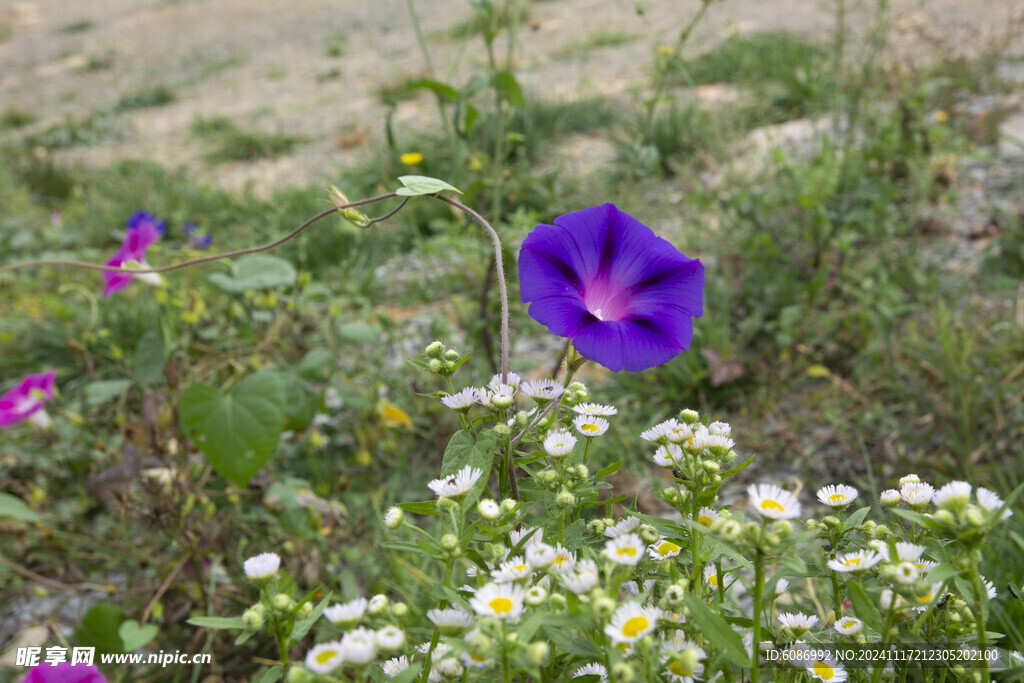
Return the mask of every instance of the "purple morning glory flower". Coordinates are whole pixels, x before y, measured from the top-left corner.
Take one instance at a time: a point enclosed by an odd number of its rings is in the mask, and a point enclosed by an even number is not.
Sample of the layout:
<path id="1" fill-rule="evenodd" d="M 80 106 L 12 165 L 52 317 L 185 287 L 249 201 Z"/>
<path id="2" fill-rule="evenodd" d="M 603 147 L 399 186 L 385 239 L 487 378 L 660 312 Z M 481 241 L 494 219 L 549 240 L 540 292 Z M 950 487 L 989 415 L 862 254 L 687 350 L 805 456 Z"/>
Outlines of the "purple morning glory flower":
<path id="1" fill-rule="evenodd" d="M 196 222 L 188 222 L 183 227 L 183 231 L 186 236 L 186 246 L 199 249 L 205 249 L 210 247 L 212 243 L 212 238 L 209 232 L 198 234 Z"/>
<path id="2" fill-rule="evenodd" d="M 107 683 L 107 679 L 95 665 L 85 665 L 80 663 L 73 665 L 69 662 L 63 662 L 54 666 L 46 663 L 40 664 L 32 668 L 22 683 Z"/>
<path id="3" fill-rule="evenodd" d="M 54 397 L 55 369 L 44 373 L 32 374 L 24 378 L 21 383 L 0 397 L 0 427 L 5 426 L 29 418 L 43 408 L 44 400 L 50 400 Z"/>
<path id="4" fill-rule="evenodd" d="M 524 241 L 518 258 L 522 301 L 530 303 L 529 314 L 556 335 L 569 337 L 580 354 L 614 371 L 640 371 L 666 362 L 688 348 L 693 336 L 692 319 L 703 314 L 704 265 L 698 260 L 689 258 L 637 220 L 610 203 L 559 216 L 553 225 L 538 225 Z"/>
<path id="5" fill-rule="evenodd" d="M 133 261 L 144 264 L 145 253 L 149 245 L 156 241 L 160 234 L 158 229 L 151 216 L 143 212 L 138 212 L 129 219 L 124 242 L 122 246 L 106 264 L 112 266 L 121 266 L 128 262 Z M 137 275 L 104 270 L 103 275 L 105 283 L 103 294 L 105 298 L 114 292 L 125 289 L 134 277 L 149 279 L 158 278 L 157 274 Z M 143 218 L 138 217 L 144 214 Z"/>
<path id="6" fill-rule="evenodd" d="M 126 222 L 127 230 L 136 230 L 146 225 L 153 226 L 161 239 L 166 236 L 166 221 L 157 221 L 156 217 L 148 212 L 143 210 L 139 210 L 130 216 Z"/>

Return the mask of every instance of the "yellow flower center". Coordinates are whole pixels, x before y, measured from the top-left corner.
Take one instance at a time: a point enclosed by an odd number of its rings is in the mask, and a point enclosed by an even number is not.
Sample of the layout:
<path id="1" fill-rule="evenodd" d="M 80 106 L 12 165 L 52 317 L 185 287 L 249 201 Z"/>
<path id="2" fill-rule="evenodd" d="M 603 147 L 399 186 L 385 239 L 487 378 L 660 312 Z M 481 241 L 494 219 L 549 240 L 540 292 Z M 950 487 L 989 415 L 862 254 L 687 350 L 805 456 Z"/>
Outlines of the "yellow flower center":
<path id="1" fill-rule="evenodd" d="M 918 602 L 922 604 L 931 602 L 933 598 L 933 593 L 929 592 L 926 596 L 915 596 Z"/>
<path id="2" fill-rule="evenodd" d="M 673 673 L 679 676 L 689 676 L 694 672 L 688 672 L 681 662 L 677 660 L 671 660 L 667 668 Z"/>
<path id="3" fill-rule="evenodd" d="M 852 558 L 848 558 L 843 562 L 847 567 L 851 566 L 855 567 L 861 565 L 862 558 L 858 557 L 854 557 Z"/>
<path id="4" fill-rule="evenodd" d="M 645 630 L 649 627 L 649 620 L 643 616 L 635 616 L 626 621 L 622 628 L 622 633 L 627 637 L 633 638 L 638 636 L 639 633 Z"/>
<path id="5" fill-rule="evenodd" d="M 411 152 L 400 155 L 400 159 L 403 164 L 411 166 L 420 163 L 423 159 L 423 155 L 418 152 Z"/>
<path id="6" fill-rule="evenodd" d="M 814 664 L 813 670 L 815 674 L 825 680 L 829 680 L 833 678 L 835 674 L 834 669 L 826 663 L 821 661 L 819 661 Z"/>
<path id="7" fill-rule="evenodd" d="M 637 552 L 635 548 L 628 546 L 617 549 L 617 554 L 621 556 L 626 555 L 631 557 L 635 556 Z"/>
<path id="8" fill-rule="evenodd" d="M 325 651 L 318 653 L 315 658 L 316 662 L 321 665 L 325 664 L 332 659 L 338 656 L 338 652 L 335 650 L 325 650 Z"/>
<path id="9" fill-rule="evenodd" d="M 601 430 L 596 424 L 590 423 L 582 425 L 581 429 L 585 432 L 590 433 L 595 433 Z"/>
<path id="10" fill-rule="evenodd" d="M 568 558 L 565 556 L 556 556 L 554 562 L 556 566 L 560 569 L 564 563 L 568 561 Z"/>
<path id="11" fill-rule="evenodd" d="M 528 565 L 524 564 L 519 564 L 521 565 L 516 565 L 514 568 L 515 571 L 520 572 L 526 571 L 528 567 Z"/>
<path id="12" fill-rule="evenodd" d="M 761 502 L 761 506 L 762 510 L 772 510 L 780 512 L 784 512 L 784 508 L 781 504 L 774 500 L 770 499 L 766 499 Z"/>
<path id="13" fill-rule="evenodd" d="M 661 544 L 658 548 L 658 551 L 660 555 L 664 556 L 676 553 L 680 550 L 680 547 L 672 542 L 666 541 Z"/>
<path id="14" fill-rule="evenodd" d="M 707 579 L 708 583 L 713 587 L 718 588 L 718 578 L 717 574 L 710 574 Z"/>
<path id="15" fill-rule="evenodd" d="M 706 516 L 699 516 L 697 521 L 700 524 L 709 528 L 713 522 L 713 521 L 710 517 Z"/>
<path id="16" fill-rule="evenodd" d="M 834 504 L 838 504 L 846 502 L 847 496 L 841 493 L 837 493 L 828 497 L 829 502 Z"/>
<path id="17" fill-rule="evenodd" d="M 499 597 L 491 600 L 488 604 L 495 613 L 500 614 L 506 614 L 512 612 L 513 603 L 509 598 L 503 597 Z"/>

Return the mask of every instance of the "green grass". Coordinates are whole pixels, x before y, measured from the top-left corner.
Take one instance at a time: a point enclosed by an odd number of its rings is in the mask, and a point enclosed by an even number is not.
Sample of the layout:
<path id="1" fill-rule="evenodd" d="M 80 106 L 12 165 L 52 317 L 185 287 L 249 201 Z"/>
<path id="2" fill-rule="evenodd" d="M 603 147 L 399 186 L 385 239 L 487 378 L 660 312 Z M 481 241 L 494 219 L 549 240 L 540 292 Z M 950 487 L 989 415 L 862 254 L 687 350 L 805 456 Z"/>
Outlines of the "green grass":
<path id="1" fill-rule="evenodd" d="M 251 161 L 282 156 L 290 153 L 307 141 L 303 137 L 271 134 L 242 129 L 226 117 L 198 118 L 192 125 L 192 133 L 206 142 L 211 147 L 206 159 L 214 163 L 221 163 L 233 161 Z"/>
<path id="2" fill-rule="evenodd" d="M 10 130 L 26 126 L 38 120 L 38 116 L 33 112 L 27 110 L 16 108 L 7 108 L 0 117 L 0 129 L 6 130 Z"/>
<path id="3" fill-rule="evenodd" d="M 130 130 L 117 120 L 112 111 L 102 110 L 80 117 L 65 116 L 64 120 L 26 138 L 26 143 L 32 146 L 38 146 L 54 149 L 62 149 L 81 146 L 89 146 L 124 139 L 130 136 Z"/>
<path id="4" fill-rule="evenodd" d="M 577 56 L 584 55 L 589 52 L 597 49 L 630 43 L 638 39 L 639 35 L 618 31 L 601 30 L 585 38 L 570 43 L 552 53 L 552 57 L 559 59 L 571 58 Z"/>
<path id="5" fill-rule="evenodd" d="M 164 106 L 178 100 L 174 89 L 167 85 L 156 85 L 124 94 L 119 100 L 117 106 L 118 111 L 125 111 Z"/>
<path id="6" fill-rule="evenodd" d="M 58 32 L 64 34 L 73 34 L 82 33 L 90 30 L 95 27 L 95 22 L 91 20 L 85 19 L 65 24 L 58 28 Z"/>

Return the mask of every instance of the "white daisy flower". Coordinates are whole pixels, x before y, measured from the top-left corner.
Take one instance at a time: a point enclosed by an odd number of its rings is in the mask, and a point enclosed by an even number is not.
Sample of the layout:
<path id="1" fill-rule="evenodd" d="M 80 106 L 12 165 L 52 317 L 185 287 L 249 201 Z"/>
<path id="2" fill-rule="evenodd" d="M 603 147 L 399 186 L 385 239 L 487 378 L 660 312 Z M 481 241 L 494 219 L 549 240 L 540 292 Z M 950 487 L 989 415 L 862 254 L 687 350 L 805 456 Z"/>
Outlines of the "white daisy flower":
<path id="1" fill-rule="evenodd" d="M 888 507 L 894 507 L 899 504 L 901 497 L 900 492 L 895 489 L 885 489 L 880 495 L 880 501 L 883 506 Z"/>
<path id="2" fill-rule="evenodd" d="M 977 490 L 976 495 L 979 506 L 988 512 L 992 512 L 1003 507 L 1004 501 L 995 493 L 988 489 L 980 486 Z M 1009 517 L 1014 513 L 1008 508 L 1002 512 L 1001 519 L 1005 519 Z"/>
<path id="3" fill-rule="evenodd" d="M 634 566 L 640 562 L 644 553 L 645 545 L 639 535 L 634 533 L 630 533 L 619 537 L 608 540 L 605 545 L 604 554 L 606 558 L 618 564 Z"/>
<path id="4" fill-rule="evenodd" d="M 501 515 L 500 507 L 493 499 L 482 499 L 477 506 L 477 511 L 483 519 L 491 521 L 498 519 Z"/>
<path id="5" fill-rule="evenodd" d="M 401 508 L 397 506 L 391 506 L 386 512 L 383 521 L 384 526 L 388 529 L 391 530 L 397 529 L 402 523 L 404 519 L 404 514 Z"/>
<path id="6" fill-rule="evenodd" d="M 430 673 L 428 677 L 430 681 L 439 681 L 457 679 L 461 678 L 464 668 L 462 663 L 459 658 L 447 656 L 452 652 L 452 647 L 445 643 L 439 643 L 435 648 L 433 657 L 433 661 Z"/>
<path id="7" fill-rule="evenodd" d="M 509 372 L 503 380 L 501 373 L 496 374 L 492 377 L 487 386 L 492 391 L 497 391 L 499 387 L 506 386 L 511 387 L 513 391 L 518 390 L 521 383 L 521 378 L 516 372 Z"/>
<path id="8" fill-rule="evenodd" d="M 494 659 L 490 657 L 478 657 L 467 650 L 460 653 L 459 658 L 462 663 L 466 666 L 477 669 L 485 669 L 491 667 L 494 663 Z"/>
<path id="9" fill-rule="evenodd" d="M 582 403 L 571 409 L 579 415 L 598 416 L 608 417 L 616 415 L 618 411 L 614 406 L 594 403 Z"/>
<path id="10" fill-rule="evenodd" d="M 683 454 L 681 449 L 677 444 L 670 444 L 659 446 L 656 451 L 653 460 L 656 464 L 662 467 L 675 467 L 682 461 Z"/>
<path id="11" fill-rule="evenodd" d="M 703 577 L 706 583 L 713 589 L 718 589 L 721 578 L 717 573 L 717 567 L 713 564 L 709 563 L 705 565 L 703 572 Z"/>
<path id="12" fill-rule="evenodd" d="M 904 561 L 897 564 L 895 568 L 895 579 L 897 583 L 904 585 L 911 585 L 917 582 L 920 577 L 920 572 L 917 566 L 912 562 L 908 561 Z"/>
<path id="13" fill-rule="evenodd" d="M 620 606 L 611 617 L 610 623 L 605 628 L 604 632 L 612 638 L 613 643 L 633 643 L 654 630 L 657 626 L 658 612 L 655 608 L 646 608 L 630 601 Z"/>
<path id="14" fill-rule="evenodd" d="M 668 434 L 679 426 L 679 422 L 673 418 L 659 424 L 641 433 L 641 438 L 648 441 L 662 443 L 667 443 Z"/>
<path id="15" fill-rule="evenodd" d="M 779 622 L 793 631 L 796 636 L 800 635 L 817 624 L 818 620 L 817 616 L 794 613 L 783 612 L 778 615 Z"/>
<path id="16" fill-rule="evenodd" d="M 863 622 L 855 617 L 849 616 L 838 619 L 833 625 L 835 631 L 842 635 L 854 635 L 860 632 L 863 628 Z"/>
<path id="17" fill-rule="evenodd" d="M 378 648 L 375 631 L 364 627 L 359 627 L 345 634 L 341 640 L 343 662 L 359 665 L 368 664 L 376 658 Z"/>
<path id="18" fill-rule="evenodd" d="M 349 602 L 342 604 L 335 604 L 328 607 L 323 610 L 323 616 L 333 624 L 341 626 L 353 625 L 359 621 L 365 614 L 368 604 L 367 598 L 358 598 Z"/>
<path id="19" fill-rule="evenodd" d="M 630 516 L 622 519 L 614 525 L 605 528 L 604 535 L 610 538 L 616 538 L 631 533 L 640 526 L 641 520 L 637 517 Z"/>
<path id="20" fill-rule="evenodd" d="M 828 485 L 817 491 L 817 496 L 820 502 L 831 507 L 842 507 L 848 505 L 858 497 L 859 493 L 856 488 L 843 484 L 837 485 Z"/>
<path id="21" fill-rule="evenodd" d="M 969 483 L 962 481 L 954 481 L 946 484 L 934 492 L 931 502 L 940 508 L 951 510 L 957 512 L 962 511 L 970 501 L 972 488 Z"/>
<path id="22" fill-rule="evenodd" d="M 994 600 L 997 596 L 997 591 L 993 583 L 989 581 L 982 575 L 980 578 L 983 584 L 986 589 L 987 595 L 989 600 Z"/>
<path id="23" fill-rule="evenodd" d="M 910 482 L 901 486 L 900 493 L 902 500 L 907 503 L 910 507 L 917 509 L 925 508 L 931 500 L 934 493 L 934 489 L 930 484 L 919 482 Z"/>
<path id="24" fill-rule="evenodd" d="M 828 567 L 836 572 L 845 573 L 853 573 L 865 571 L 882 561 L 882 555 L 875 551 L 869 550 L 860 550 L 855 552 L 845 553 L 828 562 Z"/>
<path id="25" fill-rule="evenodd" d="M 909 474 L 901 478 L 898 483 L 900 488 L 908 484 L 914 484 L 921 483 L 921 480 L 919 476 L 915 474 Z"/>
<path id="26" fill-rule="evenodd" d="M 393 625 L 388 625 L 376 631 L 376 641 L 379 648 L 383 650 L 395 650 L 401 647 L 405 641 L 405 634 L 401 629 Z"/>
<path id="27" fill-rule="evenodd" d="M 545 543 L 527 544 L 525 551 L 525 559 L 532 569 L 544 569 L 552 565 L 556 558 L 555 549 L 551 546 Z"/>
<path id="28" fill-rule="evenodd" d="M 536 584 L 525 591 L 524 602 L 526 605 L 534 607 L 542 605 L 547 599 L 548 594 L 546 589 Z"/>
<path id="29" fill-rule="evenodd" d="M 454 475 L 446 478 L 431 481 L 428 486 L 434 493 L 440 497 L 445 497 L 452 498 L 460 496 L 470 491 L 483 474 L 482 470 L 468 465 Z"/>
<path id="30" fill-rule="evenodd" d="M 460 606 L 456 606 L 442 609 L 438 608 L 432 609 L 427 612 L 427 617 L 444 635 L 453 636 L 460 634 L 473 623 L 473 615 Z"/>
<path id="31" fill-rule="evenodd" d="M 623 583 L 621 587 L 629 596 L 636 597 L 641 593 L 640 588 L 636 581 L 631 580 Z M 644 580 L 643 589 L 644 592 L 648 592 L 656 585 L 657 581 L 653 579 Z"/>
<path id="32" fill-rule="evenodd" d="M 478 590 L 475 596 L 470 599 L 470 605 L 480 616 L 489 616 L 502 621 L 514 621 L 519 618 L 523 609 L 524 591 L 522 587 L 514 584 L 503 584 L 489 583 Z"/>
<path id="33" fill-rule="evenodd" d="M 919 560 L 925 549 L 924 546 L 914 544 L 906 542 L 896 542 L 895 546 L 898 561 L 903 561 L 916 563 Z M 886 559 L 888 559 L 888 548 L 886 545 Z"/>
<path id="34" fill-rule="evenodd" d="M 562 384 L 550 379 L 544 380 L 531 380 L 523 382 L 520 387 L 525 394 L 539 403 L 546 402 L 557 399 L 565 393 L 565 388 Z"/>
<path id="35" fill-rule="evenodd" d="M 588 593 L 596 587 L 600 580 L 600 575 L 599 570 L 595 562 L 589 559 L 584 559 L 577 563 L 575 569 L 571 572 L 565 572 L 559 575 L 560 582 L 570 591 L 577 594 L 584 594 Z"/>
<path id="36" fill-rule="evenodd" d="M 715 521 L 720 517 L 719 513 L 710 507 L 705 506 L 700 509 L 696 520 L 695 521 L 702 526 L 710 528 Z"/>
<path id="37" fill-rule="evenodd" d="M 841 683 L 847 680 L 847 673 L 844 667 L 835 660 L 830 658 L 816 660 L 807 663 L 806 671 L 812 678 L 829 683 Z"/>
<path id="38" fill-rule="evenodd" d="M 530 536 L 523 547 L 535 544 L 542 543 L 543 539 L 544 529 L 537 527 L 530 527 L 517 530 L 513 530 L 509 532 L 510 536 L 511 544 L 513 548 L 517 546 L 523 538 Z"/>
<path id="39" fill-rule="evenodd" d="M 722 456 L 734 447 L 734 441 L 727 436 L 711 433 L 706 427 L 700 426 L 687 441 L 687 449 L 695 453 L 701 453 L 708 449 L 715 455 Z M 669 435 L 669 440 L 674 441 L 673 435 Z"/>
<path id="40" fill-rule="evenodd" d="M 260 581 L 269 579 L 275 575 L 279 568 L 281 559 L 276 553 L 262 553 L 246 560 L 243 565 L 244 572 L 248 578 L 254 581 Z"/>
<path id="41" fill-rule="evenodd" d="M 386 610 L 389 604 L 388 598 L 383 594 L 376 594 L 370 598 L 367 607 L 367 613 L 374 616 L 381 614 L 385 610 Z"/>
<path id="42" fill-rule="evenodd" d="M 659 614 L 659 620 L 675 624 L 682 624 L 686 622 L 685 614 L 681 612 L 677 612 L 666 609 L 662 609 Z"/>
<path id="43" fill-rule="evenodd" d="M 516 556 L 509 560 L 502 562 L 498 569 L 491 572 L 491 577 L 494 582 L 499 583 L 506 583 L 516 581 L 529 579 L 532 574 L 532 568 L 523 556 Z"/>
<path id="44" fill-rule="evenodd" d="M 692 450 L 695 438 L 695 434 L 691 427 L 683 423 L 676 423 L 671 429 L 667 431 L 665 438 L 669 443 L 676 444 L 681 444 L 685 447 Z M 707 433 L 705 428 L 705 434 Z"/>
<path id="45" fill-rule="evenodd" d="M 677 544 L 662 537 L 656 542 L 647 548 L 648 553 L 651 558 L 655 560 L 663 560 L 678 556 L 681 551 L 681 547 Z"/>
<path id="46" fill-rule="evenodd" d="M 562 457 L 571 453 L 577 441 L 576 436 L 564 431 L 555 431 L 548 434 L 544 440 L 543 445 L 543 449 L 549 456 L 556 457 Z"/>
<path id="47" fill-rule="evenodd" d="M 795 495 L 776 485 L 760 484 L 749 486 L 747 490 L 751 505 L 761 516 L 777 520 L 786 520 L 798 517 L 801 512 L 801 505 Z"/>
<path id="48" fill-rule="evenodd" d="M 409 667 L 409 661 L 407 655 L 402 655 L 398 657 L 389 659 L 380 665 L 385 674 L 390 678 L 394 678 Z"/>
<path id="49" fill-rule="evenodd" d="M 474 387 L 468 387 L 451 395 L 442 397 L 441 402 L 447 407 L 453 410 L 460 411 L 465 411 L 472 407 L 473 404 L 479 402 L 479 390 Z"/>
<path id="50" fill-rule="evenodd" d="M 330 641 L 316 645 L 308 651 L 304 662 L 306 667 L 315 673 L 320 674 L 328 674 L 343 662 L 343 657 L 344 647 L 342 641 Z"/>
<path id="51" fill-rule="evenodd" d="M 600 436 L 607 432 L 610 423 L 605 418 L 586 415 L 579 415 L 572 420 L 574 426 L 581 435 L 590 438 Z"/>
<path id="52" fill-rule="evenodd" d="M 731 427 L 729 423 L 714 421 L 707 426 L 710 433 L 725 436 L 731 436 Z"/>
<path id="53" fill-rule="evenodd" d="M 608 679 L 607 669 L 601 663 L 589 663 L 579 668 L 572 674 L 572 678 L 594 675 L 600 677 L 600 683 L 607 683 Z"/>
<path id="54" fill-rule="evenodd" d="M 933 600 L 939 596 L 942 586 L 942 582 L 932 583 L 929 590 L 926 594 L 920 595 L 914 593 L 909 601 L 915 611 L 922 611 L 926 610 Z"/>
<path id="55" fill-rule="evenodd" d="M 926 560 L 922 560 L 915 562 L 916 566 L 923 577 L 926 577 L 929 572 L 937 566 L 939 566 L 937 562 Z"/>
<path id="56" fill-rule="evenodd" d="M 679 683 L 690 683 L 701 678 L 704 672 L 704 667 L 700 660 L 706 659 L 706 653 L 702 648 L 686 638 L 685 633 L 681 630 L 676 630 L 675 635 L 664 640 L 661 649 L 666 653 L 693 651 L 691 656 L 681 660 L 670 656 L 663 657 L 661 661 L 665 665 L 669 680 Z"/>
<path id="57" fill-rule="evenodd" d="M 551 566 L 553 571 L 558 574 L 562 574 L 573 570 L 576 563 L 576 558 L 572 553 L 560 545 L 555 546 L 554 555 L 554 559 Z"/>
<path id="58" fill-rule="evenodd" d="M 783 594 L 788 590 L 790 585 L 788 580 L 784 578 L 780 578 L 776 580 L 774 585 L 773 592 L 775 596 L 779 596 Z"/>

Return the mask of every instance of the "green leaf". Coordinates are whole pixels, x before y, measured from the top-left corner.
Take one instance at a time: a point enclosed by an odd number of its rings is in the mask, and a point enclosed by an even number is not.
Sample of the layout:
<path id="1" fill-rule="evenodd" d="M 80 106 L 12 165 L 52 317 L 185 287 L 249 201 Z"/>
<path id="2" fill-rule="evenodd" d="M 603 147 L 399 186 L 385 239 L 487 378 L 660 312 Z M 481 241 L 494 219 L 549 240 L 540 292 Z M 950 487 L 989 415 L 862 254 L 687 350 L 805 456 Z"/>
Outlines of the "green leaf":
<path id="1" fill-rule="evenodd" d="M 752 455 L 741 463 L 721 473 L 721 479 L 724 480 L 740 472 L 750 465 L 756 456 Z"/>
<path id="2" fill-rule="evenodd" d="M 88 610 L 75 632 L 75 639 L 81 645 L 87 647 L 95 647 L 98 653 L 116 653 L 125 651 L 124 643 L 119 634 L 120 625 L 125 620 L 122 612 L 114 605 L 110 603 L 101 603 Z"/>
<path id="3" fill-rule="evenodd" d="M 742 667 L 750 667 L 751 663 L 745 652 L 741 636 L 729 626 L 723 618 L 709 608 L 699 597 L 687 591 L 684 598 L 688 612 L 688 618 L 707 639 L 723 652 L 730 661 Z"/>
<path id="4" fill-rule="evenodd" d="M 297 370 L 299 374 L 307 380 L 314 381 L 327 379 L 334 371 L 336 364 L 336 359 L 334 353 L 329 349 L 321 347 L 314 348 L 307 352 L 298 365 Z"/>
<path id="5" fill-rule="evenodd" d="M 281 680 L 283 673 L 283 666 L 279 664 L 268 669 L 264 674 L 260 680 L 260 683 L 276 683 Z"/>
<path id="6" fill-rule="evenodd" d="M 474 486 L 464 497 L 462 502 L 466 507 L 474 504 L 486 486 L 489 475 L 492 468 L 494 459 L 495 438 L 492 431 L 482 431 L 476 441 L 467 431 L 459 431 L 454 434 L 446 448 L 442 461 L 441 472 L 441 478 L 451 477 L 467 465 L 481 469 L 483 473 Z"/>
<path id="7" fill-rule="evenodd" d="M 424 78 L 407 81 L 405 85 L 404 89 L 398 99 L 405 99 L 412 94 L 419 90 L 425 89 L 433 92 L 439 96 L 444 102 L 452 104 L 456 103 L 459 98 L 459 92 L 451 86 L 435 80 Z"/>
<path id="8" fill-rule="evenodd" d="M 235 638 L 234 644 L 235 646 L 239 646 L 243 644 L 249 640 L 259 632 L 257 631 L 244 631 Z"/>
<path id="9" fill-rule="evenodd" d="M 849 529 L 858 526 L 863 522 L 870 510 L 870 506 L 865 506 L 852 513 L 844 522 L 844 528 Z"/>
<path id="10" fill-rule="evenodd" d="M 274 374 L 281 382 L 285 391 L 284 414 L 284 428 L 292 430 L 302 430 L 310 425 L 320 405 L 320 395 L 313 386 L 299 376 L 285 370 L 268 368 L 265 372 Z"/>
<path id="11" fill-rule="evenodd" d="M 875 603 L 865 592 L 858 583 L 851 581 L 847 581 L 845 585 L 849 599 L 850 599 L 853 607 L 853 613 L 877 633 L 882 633 L 884 630 L 884 623 L 883 618 Z"/>
<path id="12" fill-rule="evenodd" d="M 0 492 L 0 518 L 6 517 L 14 519 L 21 522 L 34 522 L 41 518 L 39 514 L 34 511 L 24 502 L 20 499 L 12 495 L 6 493 Z"/>
<path id="13" fill-rule="evenodd" d="M 338 333 L 341 340 L 356 345 L 364 345 L 377 342 L 380 337 L 380 329 L 376 326 L 361 322 L 343 322 L 338 325 Z"/>
<path id="14" fill-rule="evenodd" d="M 306 635 L 320 617 L 332 597 L 332 593 L 328 593 L 313 609 L 306 617 L 296 622 L 292 630 L 290 641 L 293 645 L 299 643 Z"/>
<path id="15" fill-rule="evenodd" d="M 155 624 L 150 624 L 142 625 L 136 620 L 132 619 L 123 621 L 120 625 L 118 630 L 118 634 L 123 642 L 125 652 L 134 652 L 152 641 L 159 633 L 159 627 Z"/>
<path id="16" fill-rule="evenodd" d="M 92 406 L 98 406 L 106 403 L 112 399 L 121 395 L 128 390 L 131 385 L 131 380 L 123 379 L 125 380 L 100 380 L 91 382 L 85 386 L 84 391 L 86 404 Z"/>
<path id="17" fill-rule="evenodd" d="M 434 515 L 438 514 L 437 505 L 437 500 L 429 500 L 427 501 L 412 502 L 404 503 L 400 503 L 399 507 L 404 510 L 415 514 L 426 515 Z"/>
<path id="18" fill-rule="evenodd" d="M 430 195 L 445 191 L 453 191 L 462 195 L 462 192 L 453 186 L 444 181 L 437 179 L 424 176 L 402 176 L 397 179 L 402 183 L 403 187 L 397 189 L 396 194 L 400 196 L 415 196 Z"/>
<path id="19" fill-rule="evenodd" d="M 584 535 L 586 531 L 586 520 L 582 519 L 578 519 L 565 528 L 563 545 L 568 550 L 575 551 L 582 547 Z"/>
<path id="20" fill-rule="evenodd" d="M 241 617 L 214 617 L 194 617 L 189 619 L 186 623 L 198 627 L 218 630 L 233 629 L 244 630 L 243 622 Z"/>
<path id="21" fill-rule="evenodd" d="M 595 478 L 599 479 L 615 473 L 623 466 L 625 460 L 620 458 L 619 460 L 597 471 Z"/>
<path id="22" fill-rule="evenodd" d="M 146 385 L 155 384 L 163 380 L 163 371 L 166 351 L 164 338 L 161 329 L 151 329 L 144 332 L 136 345 L 133 360 L 133 372 L 141 384 Z"/>
<path id="23" fill-rule="evenodd" d="M 222 395 L 214 388 L 202 383 L 191 384 L 182 394 L 179 406 L 179 416 L 182 427 L 219 473 L 241 487 L 245 487 L 251 478 L 265 463 L 276 447 L 285 422 L 286 388 L 274 372 L 259 372 L 244 378 L 229 395 Z"/>
<path id="24" fill-rule="evenodd" d="M 209 275 L 209 280 L 220 289 L 229 293 L 243 293 L 250 290 L 268 289 L 293 285 L 297 277 L 297 272 L 292 264 L 280 258 L 264 254 L 254 254 L 243 257 L 236 262 L 233 274 L 216 273 Z"/>
<path id="25" fill-rule="evenodd" d="M 491 84 L 505 100 L 514 106 L 521 107 L 526 105 L 526 100 L 521 87 L 513 74 L 507 71 L 501 71 L 494 74 L 491 79 Z"/>

